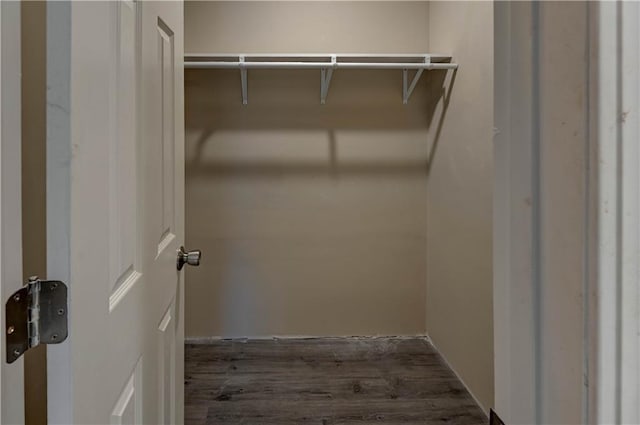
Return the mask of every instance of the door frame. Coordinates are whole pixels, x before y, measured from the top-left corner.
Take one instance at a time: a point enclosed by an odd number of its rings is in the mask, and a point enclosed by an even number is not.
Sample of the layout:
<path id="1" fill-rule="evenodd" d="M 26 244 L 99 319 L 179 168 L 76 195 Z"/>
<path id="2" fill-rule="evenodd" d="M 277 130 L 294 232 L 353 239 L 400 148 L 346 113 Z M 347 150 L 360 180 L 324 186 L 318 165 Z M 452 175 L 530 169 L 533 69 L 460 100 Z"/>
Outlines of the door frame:
<path id="1" fill-rule="evenodd" d="M 600 2 L 590 5 L 593 12 L 592 31 L 594 67 L 593 104 L 592 117 L 595 152 L 599 160 L 592 179 L 597 198 L 596 211 L 597 256 L 594 260 L 593 313 L 588 323 L 593 336 L 590 351 L 594 359 L 592 375 L 595 390 L 589 396 L 590 423 L 640 423 L 640 271 L 638 265 L 640 257 L 640 148 L 640 84 L 638 77 L 640 70 L 640 4 L 633 2 Z"/>
<path id="2" fill-rule="evenodd" d="M 596 185 L 599 175 L 594 153 L 599 144 L 593 130 L 595 108 L 593 88 L 600 86 L 589 64 L 594 52 L 592 18 L 598 11 L 591 5 L 582 2 L 573 30 L 579 33 L 580 44 L 570 46 L 585 53 L 569 65 L 575 67 L 586 96 L 575 107 L 580 118 L 567 120 L 567 124 L 576 128 L 575 140 L 569 141 L 580 152 L 579 165 L 566 173 L 580 182 L 578 205 L 568 202 L 552 207 L 558 199 L 549 189 L 549 181 L 566 176 L 557 172 L 557 163 L 553 163 L 550 145 L 567 135 L 559 123 L 548 118 L 562 105 L 572 109 L 565 98 L 554 98 L 553 90 L 561 82 L 570 85 L 574 81 L 562 81 L 571 73 L 555 75 L 550 82 L 545 61 L 557 54 L 551 46 L 563 22 L 549 18 L 548 6 L 538 2 L 495 2 L 494 7 L 494 120 L 495 124 L 494 149 L 494 354 L 495 409 L 501 419 L 510 424 L 557 423 L 593 423 L 593 407 L 591 403 L 596 385 L 593 364 L 599 353 L 594 348 L 595 335 L 594 292 L 598 285 L 595 267 L 601 254 L 595 230 L 599 220 Z M 561 227 L 555 232 L 564 232 L 573 243 L 564 244 L 578 251 L 579 264 L 563 265 L 572 262 L 572 256 L 556 256 L 559 249 L 551 229 L 564 221 L 558 217 L 560 209 L 568 209 L 575 212 L 574 220 L 581 225 L 580 235 L 568 235 L 569 229 Z M 571 317 L 570 330 L 580 332 L 580 346 L 559 342 L 568 330 L 557 330 L 549 322 L 562 316 L 565 309 Z M 562 299 L 553 299 L 553 285 L 559 283 L 562 272 L 568 273 L 572 285 Z M 553 399 L 568 386 L 576 391 L 566 397 L 569 401 Z M 555 360 L 560 366 L 554 365 L 548 353 L 561 347 L 565 350 Z M 579 363 L 576 371 L 566 372 L 570 363 Z M 579 375 L 580 386 L 571 381 Z M 575 310 L 580 310 L 581 316 L 576 319 Z"/>
<path id="3" fill-rule="evenodd" d="M 0 340 L 0 422 L 10 424 L 24 423 L 24 392 L 23 357 L 11 364 L 6 364 L 5 345 L 5 316 L 4 305 L 9 296 L 22 286 L 21 187 L 21 92 L 20 73 L 21 69 L 20 14 L 20 2 L 0 2 L 0 97 L 1 101 L 0 162 L 0 286 L 2 297 L 0 301 L 0 327 L 3 331 Z"/>
<path id="4" fill-rule="evenodd" d="M 585 2 L 587 95 L 586 128 L 584 143 L 585 201 L 580 219 L 583 223 L 582 290 L 580 294 L 582 305 L 582 385 L 579 390 L 582 404 L 580 423 L 640 423 L 640 220 L 640 146 L 640 83 L 637 79 L 640 69 L 640 5 L 632 2 Z M 541 90 L 539 44 L 547 28 L 541 24 L 541 4 L 537 2 L 496 2 L 494 19 L 495 91 L 494 99 L 496 131 L 495 141 L 494 222 L 494 312 L 495 404 L 497 412 L 506 423 L 542 423 L 546 418 L 544 396 L 562 377 L 542 377 L 543 333 L 541 322 L 544 311 L 540 295 L 543 285 L 541 258 L 545 249 L 541 242 L 541 204 L 549 201 L 541 191 L 540 116 L 548 105 L 540 97 Z M 517 201 L 529 198 L 529 208 Z"/>
<path id="5" fill-rule="evenodd" d="M 591 225 L 585 228 L 589 248 L 585 253 L 585 265 L 588 277 L 585 281 L 585 375 L 590 383 L 583 388 L 584 423 L 639 422 L 640 376 L 639 344 L 636 329 L 640 328 L 637 261 L 618 261 L 622 257 L 639 258 L 640 198 L 638 191 L 640 176 L 629 164 L 636 164 L 640 151 L 634 143 L 640 135 L 637 115 L 623 113 L 640 108 L 640 91 L 635 77 L 640 59 L 640 46 L 622 42 L 637 39 L 640 32 L 639 5 L 604 2 L 589 4 L 590 17 L 589 26 L 590 54 L 594 64 L 590 70 L 589 149 L 592 154 L 589 165 L 589 200 L 585 215 Z M 533 109 L 539 106 L 530 91 L 517 93 L 509 90 L 495 94 L 497 146 L 506 134 L 519 137 L 524 143 L 496 153 L 494 223 L 499 224 L 510 218 L 510 226 L 494 225 L 494 299 L 496 407 L 508 422 L 510 418 L 535 416 L 538 403 L 535 399 L 540 388 L 536 378 L 535 342 L 537 338 L 534 323 L 539 306 L 531 295 L 539 278 L 539 242 L 534 238 L 540 223 L 535 208 L 526 213 L 514 208 L 513 198 L 531 196 L 532 205 L 539 205 L 538 169 Z M 511 48 L 517 43 L 531 50 L 520 50 L 522 57 L 532 54 L 535 45 L 525 32 L 527 25 L 518 25 L 508 13 L 511 3 L 496 3 L 495 20 L 496 76 L 512 84 L 517 75 L 529 90 L 535 87 L 535 66 L 530 61 L 517 69 L 497 66 L 515 63 L 511 54 L 500 56 L 500 52 L 513 52 Z M 22 416 L 22 378 L 22 367 L 20 361 L 8 367 L 4 362 L 0 372 L 2 399 L 2 423 L 12 423 Z M 0 214 L 4 224 L 9 193 L 5 190 L 8 174 L 19 180 L 19 159 L 19 139 L 6 138 L 7 130 L 3 124 L 1 140 L 1 175 L 3 188 Z M 4 66 L 8 43 L 7 34 L 19 33 L 19 20 L 8 16 L 15 2 L 1 2 L 0 21 L 2 64 L 1 79 L 5 78 Z M 8 243 L 7 227 L 2 225 L 1 265 L 9 255 L 15 260 L 16 245 Z M 534 4 L 518 18 L 529 24 L 536 19 Z M 514 301 L 529 293 L 528 301 L 523 308 L 511 309 Z M 6 397 L 8 390 L 17 396 L 8 407 Z M 7 282 L 6 268 L 2 267 L 2 281 Z M 8 99 L 3 83 L 1 99 Z M 595 163 L 596 156 L 606 161 Z M 521 119 L 520 126 L 511 125 Z M 508 33 L 512 37 L 497 37 Z M 9 110 L 3 105 L 3 114 Z"/>
<path id="6" fill-rule="evenodd" d="M 539 302 L 534 298 L 539 264 L 539 242 L 536 236 L 539 232 L 538 212 L 536 207 L 539 203 L 539 153 L 535 138 L 533 110 L 536 106 L 533 99 L 535 68 L 530 30 L 533 19 L 533 8 L 524 2 L 514 6 L 509 2 L 495 2 L 494 7 L 494 182 L 493 266 L 494 352 L 494 408 L 506 423 L 536 423 L 536 331 L 534 325 Z M 513 202 L 529 198 L 530 206 L 523 202 Z"/>

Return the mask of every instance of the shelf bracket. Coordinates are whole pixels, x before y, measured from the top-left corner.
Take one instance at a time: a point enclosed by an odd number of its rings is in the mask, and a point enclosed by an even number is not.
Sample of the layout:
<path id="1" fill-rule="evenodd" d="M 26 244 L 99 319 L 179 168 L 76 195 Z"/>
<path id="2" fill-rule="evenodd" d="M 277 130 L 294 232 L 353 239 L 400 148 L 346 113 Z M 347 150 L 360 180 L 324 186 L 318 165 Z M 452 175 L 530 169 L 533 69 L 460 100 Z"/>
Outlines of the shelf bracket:
<path id="1" fill-rule="evenodd" d="M 425 69 L 418 69 L 415 74 L 410 84 L 409 85 L 408 78 L 408 69 L 404 68 L 403 71 L 403 104 L 407 104 L 409 99 L 417 84 L 424 70 Z M 424 63 L 430 63 L 430 56 L 425 54 L 424 59 Z"/>
<path id="2" fill-rule="evenodd" d="M 243 105 L 247 105 L 248 103 L 248 96 L 247 91 L 248 93 L 247 84 L 247 70 L 244 65 L 245 61 L 245 57 L 241 55 L 239 57 L 240 69 L 241 83 L 242 97 L 242 101 Z"/>
<path id="3" fill-rule="evenodd" d="M 321 68 L 321 104 L 325 104 L 330 84 L 334 69 L 336 66 L 337 59 L 336 55 L 331 55 L 331 67 Z"/>

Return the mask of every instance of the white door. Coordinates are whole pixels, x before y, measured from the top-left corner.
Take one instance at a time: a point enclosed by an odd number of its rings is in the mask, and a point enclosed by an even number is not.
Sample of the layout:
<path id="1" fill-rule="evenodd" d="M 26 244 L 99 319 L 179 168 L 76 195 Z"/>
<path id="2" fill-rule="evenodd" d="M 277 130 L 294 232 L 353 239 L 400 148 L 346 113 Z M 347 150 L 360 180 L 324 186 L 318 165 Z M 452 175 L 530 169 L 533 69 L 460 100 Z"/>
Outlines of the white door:
<path id="1" fill-rule="evenodd" d="M 65 281 L 69 288 L 69 338 L 65 343 L 48 348 L 48 422 L 63 424 L 128 424 L 139 423 L 160 424 L 183 423 L 183 273 L 176 269 L 176 254 L 184 239 L 183 80 L 183 15 L 181 2 L 49 2 L 47 13 L 47 133 L 47 234 L 48 278 Z"/>
<path id="2" fill-rule="evenodd" d="M 16 2 L 0 2 L 0 97 L 2 101 L 0 108 L 0 194 L 0 292 L 2 296 L 0 303 L 0 327 L 3 331 L 0 344 L 0 424 L 18 424 L 24 422 L 23 364 L 22 357 L 9 365 L 6 360 L 6 351 L 5 330 L 9 326 L 5 321 L 4 304 L 11 294 L 22 286 L 21 199 L 21 151 L 20 38 L 20 4 Z"/>

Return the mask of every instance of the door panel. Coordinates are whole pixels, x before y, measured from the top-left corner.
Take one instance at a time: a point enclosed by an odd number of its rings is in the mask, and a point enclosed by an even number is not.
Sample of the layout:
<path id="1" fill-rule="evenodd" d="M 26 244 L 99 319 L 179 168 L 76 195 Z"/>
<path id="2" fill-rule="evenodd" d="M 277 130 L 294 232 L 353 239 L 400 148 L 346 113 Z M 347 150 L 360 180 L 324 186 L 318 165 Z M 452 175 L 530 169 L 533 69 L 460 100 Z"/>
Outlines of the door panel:
<path id="1" fill-rule="evenodd" d="M 141 370 L 141 364 L 138 363 L 123 390 L 117 401 L 111 416 L 111 425 L 131 425 L 143 423 L 142 406 L 142 393 Z"/>
<path id="2" fill-rule="evenodd" d="M 174 88 L 175 73 L 174 68 L 175 59 L 174 50 L 174 33 L 162 19 L 158 17 L 157 25 L 158 63 L 158 69 L 160 80 L 157 88 L 160 102 L 160 126 L 156 129 L 160 130 L 159 144 L 159 150 L 162 154 L 159 169 L 161 173 L 160 202 L 160 211 L 162 211 L 161 236 L 158 252 L 160 253 L 174 238 L 175 202 L 174 184 L 175 168 L 175 148 L 174 127 L 175 123 Z"/>
<path id="3" fill-rule="evenodd" d="M 52 2 L 48 8 L 48 67 L 49 103 L 69 113 L 49 116 L 48 129 L 59 131 L 59 137 L 49 137 L 48 149 L 59 153 L 48 159 L 48 167 L 59 179 L 48 179 L 48 196 L 65 201 L 48 213 L 48 227 L 57 229 L 48 240 L 48 255 L 58 278 L 68 282 L 70 297 L 70 337 L 64 344 L 50 351 L 49 392 L 70 394 L 68 410 L 55 395 L 49 402 L 50 423 L 182 423 L 183 344 L 182 293 L 181 273 L 176 270 L 176 252 L 183 241 L 183 192 L 182 39 L 182 2 L 143 2 L 123 0 L 116 2 Z M 68 79 L 59 77 L 66 72 Z"/>
<path id="4" fill-rule="evenodd" d="M 109 247 L 111 292 L 109 304 L 112 311 L 117 304 L 141 278 L 138 249 L 139 230 L 137 220 L 138 199 L 136 142 L 138 137 L 137 89 L 139 42 L 139 29 L 138 8 L 135 2 L 123 1 L 115 4 L 115 37 L 112 85 L 115 89 L 111 94 L 112 115 L 111 132 L 117 136 L 109 146 L 109 159 L 110 235 Z"/>
<path id="5" fill-rule="evenodd" d="M 171 424 L 175 415 L 175 388 L 176 384 L 175 379 L 175 372 L 176 334 L 175 330 L 176 324 L 175 317 L 175 304 L 172 303 L 160 322 L 158 327 L 159 335 L 159 356 L 158 375 L 161 380 L 159 387 L 160 388 L 159 413 L 159 424 Z"/>

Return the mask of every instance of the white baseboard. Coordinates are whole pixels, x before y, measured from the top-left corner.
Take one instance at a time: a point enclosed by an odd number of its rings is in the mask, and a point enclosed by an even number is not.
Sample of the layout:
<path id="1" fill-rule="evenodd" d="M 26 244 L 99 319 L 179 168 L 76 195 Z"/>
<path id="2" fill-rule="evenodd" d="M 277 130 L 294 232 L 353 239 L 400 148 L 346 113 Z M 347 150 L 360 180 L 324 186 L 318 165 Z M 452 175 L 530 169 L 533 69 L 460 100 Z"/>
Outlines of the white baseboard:
<path id="1" fill-rule="evenodd" d="M 257 340 L 274 340 L 313 339 L 397 339 L 428 339 L 427 335 L 423 334 L 418 334 L 414 335 L 370 335 L 366 336 L 354 335 L 335 336 L 317 335 L 280 335 L 241 336 L 228 337 L 216 336 L 194 337 L 185 337 L 185 344 L 208 344 L 224 340 L 244 341 Z"/>

